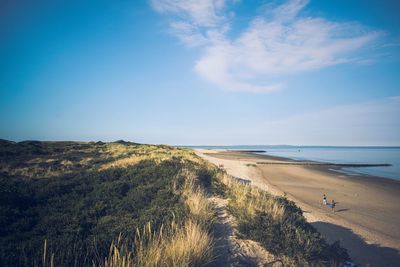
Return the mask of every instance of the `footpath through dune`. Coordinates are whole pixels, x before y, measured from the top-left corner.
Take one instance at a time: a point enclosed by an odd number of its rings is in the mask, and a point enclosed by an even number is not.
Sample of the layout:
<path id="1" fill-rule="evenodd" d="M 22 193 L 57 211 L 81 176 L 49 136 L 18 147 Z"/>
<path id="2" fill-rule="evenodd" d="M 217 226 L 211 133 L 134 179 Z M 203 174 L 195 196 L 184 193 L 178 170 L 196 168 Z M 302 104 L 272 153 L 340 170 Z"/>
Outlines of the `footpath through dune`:
<path id="1" fill-rule="evenodd" d="M 218 166 L 223 165 L 228 174 L 238 178 L 250 180 L 251 184 L 274 195 L 285 195 L 302 209 L 306 218 L 330 243 L 339 240 L 348 251 L 352 259 L 363 266 L 397 266 L 400 261 L 400 243 L 397 235 L 399 230 L 396 221 L 400 213 L 399 207 L 400 199 L 392 191 L 397 189 L 398 183 L 388 184 L 383 183 L 380 189 L 378 183 L 372 185 L 367 182 L 341 178 L 342 174 L 329 174 L 320 170 L 302 166 L 280 165 L 256 165 L 261 161 L 266 159 L 261 156 L 247 153 L 231 152 L 223 152 L 214 150 L 196 149 L 196 154 Z M 326 184 L 335 189 L 331 192 L 344 196 L 339 199 L 338 212 L 334 213 L 319 203 L 322 191 L 316 190 L 320 184 Z M 353 202 L 351 196 L 345 195 L 350 186 L 358 198 Z M 370 201 L 357 206 L 360 197 L 368 198 L 370 195 Z M 279 158 L 271 158 L 270 161 L 281 161 L 286 160 Z M 375 205 L 370 208 L 361 205 Z M 384 191 L 383 197 L 379 190 Z M 385 232 L 378 231 L 381 227 Z M 387 210 L 382 209 L 384 204 Z M 221 207 L 222 202 L 216 206 Z M 347 206 L 352 208 L 346 210 Z"/>
<path id="2" fill-rule="evenodd" d="M 226 209 L 227 201 L 228 200 L 216 197 L 212 197 L 208 199 L 216 211 L 217 217 L 217 221 L 214 227 L 214 231 L 216 239 L 216 253 L 217 257 L 211 266 L 219 267 L 238 266 L 282 266 L 278 260 L 258 243 L 254 241 L 242 239 L 238 238 L 234 230 L 236 225 L 234 217 L 229 214 Z"/>

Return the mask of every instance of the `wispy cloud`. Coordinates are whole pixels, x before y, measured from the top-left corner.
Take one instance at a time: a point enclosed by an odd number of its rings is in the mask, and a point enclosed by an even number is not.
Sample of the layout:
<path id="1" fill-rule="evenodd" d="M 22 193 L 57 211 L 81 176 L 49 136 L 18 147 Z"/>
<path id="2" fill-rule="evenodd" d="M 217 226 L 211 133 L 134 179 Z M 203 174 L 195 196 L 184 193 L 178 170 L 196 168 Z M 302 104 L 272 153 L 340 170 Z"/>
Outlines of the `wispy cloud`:
<path id="1" fill-rule="evenodd" d="M 309 0 L 290 0 L 279 6 L 265 5 L 261 14 L 253 18 L 247 28 L 234 39 L 228 37 L 231 22 L 234 17 L 228 10 L 229 5 L 238 1 L 218 0 L 206 0 L 202 1 L 186 0 L 151 0 L 152 5 L 156 11 L 171 16 L 170 30 L 185 44 L 192 47 L 202 47 L 203 53 L 195 64 L 194 69 L 196 73 L 206 80 L 225 90 L 253 92 L 270 92 L 279 90 L 284 87 L 284 75 L 295 73 L 315 70 L 334 65 L 353 62 L 363 62 L 368 59 L 359 56 L 359 50 L 374 42 L 380 36 L 381 32 L 369 30 L 357 23 L 332 22 L 324 18 L 305 16 L 300 13 L 307 5 Z M 278 76 L 281 82 L 270 82 L 276 81 Z"/>
<path id="2" fill-rule="evenodd" d="M 204 27 L 213 27 L 218 25 L 222 21 L 226 19 L 222 13 L 225 7 L 227 0 L 204 0 L 200 1 L 192 0 L 151 0 L 151 4 L 155 10 L 161 13 L 168 13 L 172 14 L 176 16 L 180 19 L 188 21 L 193 24 L 197 26 Z"/>

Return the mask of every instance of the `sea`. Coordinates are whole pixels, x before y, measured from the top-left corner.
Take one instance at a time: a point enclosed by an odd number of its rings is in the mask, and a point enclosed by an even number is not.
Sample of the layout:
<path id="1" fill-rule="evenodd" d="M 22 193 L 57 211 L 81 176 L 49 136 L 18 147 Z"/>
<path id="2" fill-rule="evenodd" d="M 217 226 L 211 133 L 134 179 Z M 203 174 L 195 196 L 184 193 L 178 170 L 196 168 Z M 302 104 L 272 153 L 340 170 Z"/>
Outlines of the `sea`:
<path id="1" fill-rule="evenodd" d="M 284 157 L 296 160 L 305 160 L 344 164 L 389 164 L 392 166 L 374 167 L 345 167 L 340 169 L 339 171 L 351 175 L 356 175 L 363 174 L 370 175 L 398 180 L 400 180 L 400 147 L 391 147 L 365 146 L 361 147 L 357 146 L 301 146 L 276 145 L 244 145 L 240 146 L 187 146 L 193 148 L 217 149 L 240 150 L 265 150 L 261 154 Z"/>

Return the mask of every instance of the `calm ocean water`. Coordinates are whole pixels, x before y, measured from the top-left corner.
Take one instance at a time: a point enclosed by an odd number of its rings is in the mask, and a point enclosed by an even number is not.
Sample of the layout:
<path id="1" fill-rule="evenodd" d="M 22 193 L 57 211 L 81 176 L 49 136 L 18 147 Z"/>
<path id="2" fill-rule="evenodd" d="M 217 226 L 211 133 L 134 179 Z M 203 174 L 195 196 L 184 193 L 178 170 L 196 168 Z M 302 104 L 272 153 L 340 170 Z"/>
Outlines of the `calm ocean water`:
<path id="1" fill-rule="evenodd" d="M 390 164 L 393 166 L 383 167 L 372 167 L 350 168 L 343 168 L 342 170 L 350 174 L 366 174 L 400 180 L 400 147 L 345 147 L 323 146 L 269 146 L 261 145 L 259 146 L 196 146 L 199 148 L 219 149 L 250 150 L 265 150 L 265 153 L 258 153 L 275 156 L 279 156 L 299 160 L 307 160 L 337 163 L 349 163 L 372 164 Z"/>

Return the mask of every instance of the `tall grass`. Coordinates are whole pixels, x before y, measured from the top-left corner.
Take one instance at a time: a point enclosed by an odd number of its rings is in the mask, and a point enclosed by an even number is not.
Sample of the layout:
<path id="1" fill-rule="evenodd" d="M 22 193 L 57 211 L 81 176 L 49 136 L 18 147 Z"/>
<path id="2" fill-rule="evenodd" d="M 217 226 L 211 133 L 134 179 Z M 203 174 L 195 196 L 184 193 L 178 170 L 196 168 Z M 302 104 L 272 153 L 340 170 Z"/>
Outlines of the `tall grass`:
<path id="1" fill-rule="evenodd" d="M 229 199 L 228 209 L 236 218 L 238 222 L 238 231 L 241 236 L 260 242 L 269 252 L 281 257 L 287 266 L 337 266 L 348 258 L 347 252 L 336 243 L 332 245 L 327 244 L 317 231 L 306 221 L 300 209 L 292 202 L 283 197 L 275 197 L 267 192 L 250 185 L 243 185 L 221 170 L 216 176 L 225 189 L 225 193 Z"/>
<path id="2" fill-rule="evenodd" d="M 207 174 L 208 165 L 191 150 L 161 145 L 144 145 L 122 142 L 108 143 L 49 143 L 39 142 L 0 144 L 0 178 L 1 190 L 0 221 L 4 223 L 0 232 L 5 237 L 0 240 L 0 266 L 156 266 L 201 266 L 212 260 L 213 241 L 210 229 L 214 216 L 213 211 L 208 203 L 205 191 L 211 176 Z M 140 231 L 134 231 L 139 226 Z"/>
<path id="3" fill-rule="evenodd" d="M 261 211 L 265 211 L 272 216 L 274 220 L 278 221 L 282 220 L 285 214 L 286 207 L 280 203 L 274 198 L 269 194 L 264 191 L 260 190 L 253 186 L 249 185 L 244 185 L 235 181 L 225 174 L 224 180 L 229 182 L 227 183 L 228 187 L 228 191 L 230 199 L 230 206 L 244 211 L 237 215 L 246 215 L 246 219 L 250 220 L 253 219 L 257 212 Z"/>
<path id="4" fill-rule="evenodd" d="M 214 213 L 201 186 L 197 184 L 195 175 L 187 170 L 183 170 L 185 177 L 184 185 L 180 187 L 174 184 L 174 191 L 181 194 L 182 200 L 188 211 L 187 215 L 182 219 L 173 220 L 168 226 L 163 225 L 158 231 L 154 231 L 149 223 L 141 230 L 137 230 L 132 249 L 128 248 L 127 242 L 122 242 L 120 237 L 116 243 L 111 245 L 109 255 L 101 266 L 108 267 L 149 267 L 168 266 L 172 267 L 189 266 L 203 266 L 209 263 L 213 260 L 213 249 L 214 243 L 213 238 L 210 232 L 210 228 L 214 217 Z"/>
<path id="5" fill-rule="evenodd" d="M 109 255 L 100 266 L 109 267 L 150 267 L 167 266 L 171 267 L 192 266 L 204 266 L 212 260 L 212 254 L 213 242 L 210 235 L 200 224 L 188 219 L 182 224 L 178 224 L 173 222 L 167 227 L 163 227 L 157 231 L 153 231 L 149 223 L 143 230 L 137 232 L 133 245 L 133 249 L 130 249 L 126 242 L 123 242 L 121 238 L 114 244 L 111 245 Z"/>
<path id="6" fill-rule="evenodd" d="M 215 216 L 214 210 L 207 199 L 206 194 L 203 187 L 196 174 L 186 169 L 185 169 L 180 172 L 185 178 L 183 185 L 181 189 L 181 196 L 184 203 L 188 210 L 189 215 L 192 220 L 207 228 L 213 223 Z M 176 184 L 173 186 L 176 188 Z"/>
<path id="7" fill-rule="evenodd" d="M 237 219 L 239 233 L 245 237 L 258 241 L 271 252 L 291 259 L 292 265 L 306 265 L 302 263 L 340 263 L 346 255 L 339 246 L 328 246 L 314 229 L 305 220 L 299 208 L 285 198 L 276 198 L 251 186 L 239 184 L 233 178 L 198 156 L 191 150 L 158 145 L 140 145 L 131 143 L 118 142 L 114 143 L 48 143 L 14 144 L 13 148 L 0 150 L 0 155 L 4 155 L 0 168 L 7 176 L 0 180 L 6 190 L 2 191 L 2 208 L 0 212 L 0 219 L 8 224 L 2 226 L 2 234 L 7 234 L 7 238 L 1 239 L 0 266 L 52 266 L 57 265 L 117 267 L 160 266 L 202 266 L 212 261 L 214 244 L 211 228 L 215 218 L 214 212 L 207 199 L 207 192 L 211 190 L 229 198 L 229 210 Z M 17 169 L 25 178 L 36 177 L 49 177 L 57 171 L 63 174 L 49 179 L 22 179 L 14 176 Z M 22 240 L 18 234 L 21 229 L 30 230 L 25 233 L 27 240 Z M 41 246 L 44 234 L 49 239 Z M 112 243 L 113 236 L 123 233 Z M 16 211 L 20 212 L 10 218 L 9 214 Z M 91 242 L 93 232 L 96 242 Z"/>
<path id="8" fill-rule="evenodd" d="M 36 266 L 49 267 L 53 267 L 55 266 L 54 261 L 54 254 L 48 252 L 47 240 L 44 240 L 44 242 L 42 254 L 41 261 L 40 260 L 38 264 L 35 260 L 33 265 L 36 267 Z"/>

